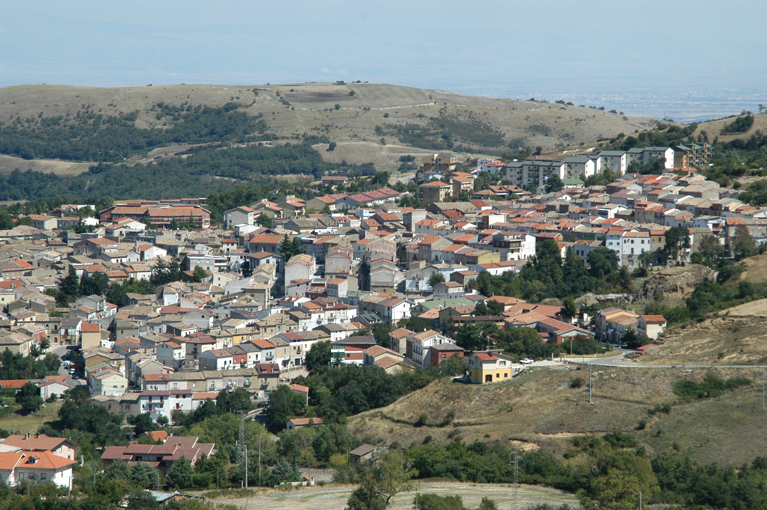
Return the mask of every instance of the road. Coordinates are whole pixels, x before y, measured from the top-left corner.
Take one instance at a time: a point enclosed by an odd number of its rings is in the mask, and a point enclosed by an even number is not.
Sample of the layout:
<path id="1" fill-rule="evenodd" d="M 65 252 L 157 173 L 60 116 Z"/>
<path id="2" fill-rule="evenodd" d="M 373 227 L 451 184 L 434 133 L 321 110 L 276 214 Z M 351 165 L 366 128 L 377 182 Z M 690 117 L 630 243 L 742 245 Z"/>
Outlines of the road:
<path id="1" fill-rule="evenodd" d="M 65 369 L 62 360 L 62 364 L 59 370 L 59 375 L 65 375 L 67 378 L 67 384 L 71 389 L 79 385 L 85 384 L 85 382 L 81 380 L 72 377 L 69 373 L 68 369 Z M 48 348 L 48 353 L 53 354 L 61 358 L 67 351 L 66 345 L 57 345 L 49 349 Z"/>
<path id="2" fill-rule="evenodd" d="M 733 365 L 711 364 L 691 364 L 685 363 L 663 364 L 644 364 L 640 362 L 641 358 L 632 359 L 628 359 L 624 356 L 637 352 L 629 349 L 620 349 L 622 354 L 610 357 L 597 357 L 593 355 L 578 355 L 568 356 L 564 357 L 565 363 L 559 360 L 549 361 L 537 361 L 524 367 L 555 367 L 564 368 L 570 365 L 589 365 L 602 367 L 623 368 L 657 368 L 661 369 L 676 368 L 761 368 L 763 365 Z"/>

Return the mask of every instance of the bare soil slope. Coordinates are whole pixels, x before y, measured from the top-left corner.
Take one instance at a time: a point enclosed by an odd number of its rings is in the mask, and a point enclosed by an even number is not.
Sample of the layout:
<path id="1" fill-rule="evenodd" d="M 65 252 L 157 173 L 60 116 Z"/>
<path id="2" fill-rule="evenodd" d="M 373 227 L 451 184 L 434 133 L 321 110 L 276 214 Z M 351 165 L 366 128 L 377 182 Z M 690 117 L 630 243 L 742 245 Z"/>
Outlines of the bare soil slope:
<path id="1" fill-rule="evenodd" d="M 480 386 L 439 381 L 384 408 L 363 413 L 350 419 L 350 430 L 363 440 L 381 444 L 390 444 L 396 440 L 402 447 L 422 443 L 428 435 L 432 441 L 445 443 L 458 437 L 468 442 L 479 441 L 503 444 L 513 449 L 528 450 L 541 448 L 559 455 L 571 446 L 570 440 L 575 435 L 598 434 L 618 430 L 633 434 L 651 452 L 670 447 L 676 441 L 702 462 L 717 457 L 721 464 L 738 465 L 753 458 L 755 442 L 767 447 L 760 392 L 748 387 L 719 398 L 683 403 L 673 394 L 673 383 L 682 378 L 701 379 L 708 370 L 628 368 L 593 369 L 594 404 L 588 404 L 588 371 L 537 369 L 506 383 Z M 758 369 L 716 369 L 718 376 L 729 377 L 737 374 L 755 378 L 761 377 Z M 740 421 L 727 422 L 716 415 L 723 404 L 735 411 L 742 408 Z M 647 411 L 656 404 L 673 403 L 672 413 L 649 418 Z M 417 427 L 415 423 L 424 412 L 430 425 Z M 701 423 L 693 435 L 685 428 L 684 423 Z M 450 410 L 455 412 L 455 422 L 441 425 Z M 639 419 L 649 419 L 646 430 L 636 431 Z M 720 436 L 732 437 L 711 445 L 706 439 Z M 585 384 L 577 388 L 571 386 L 575 377 L 583 377 Z"/>

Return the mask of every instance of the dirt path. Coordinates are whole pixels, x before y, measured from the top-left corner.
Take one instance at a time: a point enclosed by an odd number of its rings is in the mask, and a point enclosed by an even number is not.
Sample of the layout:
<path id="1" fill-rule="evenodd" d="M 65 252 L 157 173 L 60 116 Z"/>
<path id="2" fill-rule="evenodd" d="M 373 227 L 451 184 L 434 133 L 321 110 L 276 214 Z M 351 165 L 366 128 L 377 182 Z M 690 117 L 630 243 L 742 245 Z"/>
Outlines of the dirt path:
<path id="1" fill-rule="evenodd" d="M 574 495 L 551 489 L 541 487 L 521 485 L 517 489 L 509 485 L 456 483 L 446 482 L 429 482 L 416 485 L 418 494 L 433 493 L 443 496 L 454 495 L 461 496 L 466 507 L 476 508 L 484 496 L 496 501 L 499 508 L 507 508 L 521 509 L 545 503 L 558 506 L 565 503 L 577 507 L 577 500 Z M 310 487 L 286 492 L 276 491 L 265 492 L 249 499 L 212 500 L 217 504 L 230 504 L 242 508 L 254 509 L 267 508 L 271 510 L 336 510 L 344 508 L 348 498 L 355 486 L 343 485 L 339 486 Z M 411 509 L 416 495 L 415 491 L 398 494 L 393 500 L 389 508 L 395 510 Z"/>

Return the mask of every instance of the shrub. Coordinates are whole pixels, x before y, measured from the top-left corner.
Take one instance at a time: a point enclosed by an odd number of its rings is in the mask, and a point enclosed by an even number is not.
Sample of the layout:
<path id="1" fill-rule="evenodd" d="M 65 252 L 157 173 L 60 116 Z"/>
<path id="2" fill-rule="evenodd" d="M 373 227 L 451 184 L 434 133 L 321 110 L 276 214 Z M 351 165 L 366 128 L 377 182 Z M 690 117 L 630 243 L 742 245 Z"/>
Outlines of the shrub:
<path id="1" fill-rule="evenodd" d="M 646 428 L 647 424 L 647 420 L 645 419 L 640 419 L 636 428 L 636 430 L 643 430 Z"/>
<path id="2" fill-rule="evenodd" d="M 603 439 L 614 448 L 632 448 L 637 446 L 637 442 L 635 438 L 628 434 L 624 433 L 620 431 L 615 432 L 606 434 Z"/>
<path id="3" fill-rule="evenodd" d="M 424 413 L 419 416 L 418 420 L 413 425 L 417 427 L 421 427 L 429 424 L 429 418 L 428 414 Z"/>
<path id="4" fill-rule="evenodd" d="M 451 409 L 446 415 L 443 419 L 441 423 L 441 426 L 446 426 L 453 422 L 455 418 L 455 410 Z"/>
<path id="5" fill-rule="evenodd" d="M 652 416 L 659 413 L 669 414 L 670 413 L 672 408 L 670 404 L 663 404 L 655 406 L 648 410 L 648 415 Z"/>
<path id="6" fill-rule="evenodd" d="M 740 387 L 750 385 L 753 381 L 744 377 L 736 377 L 724 380 L 710 373 L 705 376 L 703 381 L 699 383 L 689 380 L 678 381 L 674 384 L 673 391 L 680 398 L 688 400 L 702 398 L 717 397 L 728 391 L 736 389 Z"/>
<path id="7" fill-rule="evenodd" d="M 427 435 L 423 440 L 423 444 L 427 444 L 431 442 L 432 438 L 432 436 L 431 435 Z"/>
<path id="8" fill-rule="evenodd" d="M 580 388 L 585 384 L 585 380 L 582 377 L 578 376 L 572 379 L 570 383 L 570 387 L 575 389 Z"/>

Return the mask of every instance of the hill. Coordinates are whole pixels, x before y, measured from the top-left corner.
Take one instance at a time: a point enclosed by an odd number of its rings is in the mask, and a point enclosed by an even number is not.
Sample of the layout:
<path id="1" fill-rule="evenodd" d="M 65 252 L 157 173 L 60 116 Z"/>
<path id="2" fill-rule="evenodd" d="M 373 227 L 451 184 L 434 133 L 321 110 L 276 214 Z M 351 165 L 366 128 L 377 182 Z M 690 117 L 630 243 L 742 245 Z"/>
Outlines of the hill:
<path id="1" fill-rule="evenodd" d="M 735 140 L 746 140 L 758 131 L 767 132 L 767 113 L 753 114 L 753 124 L 746 130 L 742 132 L 737 132 L 723 133 L 722 131 L 734 121 L 742 116 L 738 115 L 710 121 L 699 123 L 696 130 L 692 135 L 693 139 L 697 139 L 698 135 L 705 131 L 709 140 L 713 140 L 718 137 L 720 142 L 726 143 Z"/>
<path id="2" fill-rule="evenodd" d="M 392 171 L 399 166 L 398 158 L 405 154 L 419 155 L 442 151 L 472 155 L 512 152 L 522 148 L 541 146 L 544 150 L 593 143 L 597 140 L 649 129 L 656 125 L 655 121 L 570 105 L 459 95 L 446 92 L 383 84 L 353 83 L 310 83 L 256 86 L 185 85 L 105 88 L 40 85 L 17 86 L 0 89 L 0 117 L 8 127 L 10 120 L 38 123 L 42 120 L 60 117 L 71 122 L 84 115 L 112 117 L 135 115 L 131 122 L 139 130 L 167 131 L 179 122 L 177 115 L 158 115 L 156 105 L 221 108 L 232 103 L 252 118 L 262 119 L 266 124 L 265 130 L 278 141 L 293 141 L 308 136 L 326 137 L 328 141 L 337 142 L 340 156 L 327 151 L 319 151 L 327 162 L 344 160 L 350 164 L 376 163 L 376 169 Z M 38 170 L 49 171 L 50 163 L 41 161 Z M 174 143 L 196 143 L 197 140 L 177 138 Z M 7 162 L 1 166 L 7 171 L 12 162 Z"/>
<path id="3" fill-rule="evenodd" d="M 572 447 L 571 439 L 579 435 L 621 431 L 633 436 L 650 456 L 675 444 L 701 462 L 735 466 L 748 462 L 767 445 L 766 426 L 762 418 L 761 388 L 746 387 L 717 398 L 683 401 L 673 394 L 673 382 L 685 379 L 701 380 L 708 370 L 649 368 L 593 368 L 594 404 L 588 404 L 588 371 L 537 368 L 508 382 L 480 386 L 438 381 L 383 408 L 366 412 L 349 419 L 349 430 L 364 440 L 389 445 L 396 441 L 403 447 L 424 442 L 428 435 L 433 442 L 446 443 L 458 437 L 469 443 L 476 441 L 505 445 L 513 449 L 528 450 L 542 449 L 560 456 Z M 761 369 L 716 369 L 716 375 L 725 378 L 740 375 L 761 381 Z M 671 403 L 671 413 L 650 416 L 648 412 L 652 407 L 664 403 Z M 453 423 L 441 425 L 451 410 L 455 412 Z M 418 427 L 416 423 L 424 413 L 430 425 Z M 579 387 L 572 382 L 579 376 L 586 382 Z M 644 430 L 637 430 L 640 420 L 648 420 Z"/>

